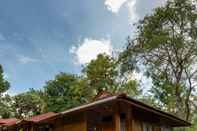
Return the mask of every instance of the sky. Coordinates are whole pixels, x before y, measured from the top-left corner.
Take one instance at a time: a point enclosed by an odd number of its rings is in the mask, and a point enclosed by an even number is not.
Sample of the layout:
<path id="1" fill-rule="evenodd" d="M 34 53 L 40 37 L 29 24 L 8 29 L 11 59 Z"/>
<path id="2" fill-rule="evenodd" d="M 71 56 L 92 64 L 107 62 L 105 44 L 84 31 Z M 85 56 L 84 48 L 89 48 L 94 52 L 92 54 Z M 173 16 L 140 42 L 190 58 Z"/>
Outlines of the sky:
<path id="1" fill-rule="evenodd" d="M 66 72 L 75 74 L 79 74 L 83 65 L 96 58 L 97 54 L 104 53 L 111 55 L 115 52 L 120 51 L 126 46 L 126 39 L 128 36 L 135 37 L 135 27 L 133 24 L 146 15 L 151 13 L 153 9 L 164 4 L 164 0 L 85 0 L 5 0 L 0 0 L 0 63 L 4 69 L 4 77 L 11 83 L 11 87 L 8 92 L 8 93 L 12 95 L 27 91 L 29 88 L 40 89 L 44 86 L 45 82 L 54 78 L 54 76 L 60 72 Z"/>

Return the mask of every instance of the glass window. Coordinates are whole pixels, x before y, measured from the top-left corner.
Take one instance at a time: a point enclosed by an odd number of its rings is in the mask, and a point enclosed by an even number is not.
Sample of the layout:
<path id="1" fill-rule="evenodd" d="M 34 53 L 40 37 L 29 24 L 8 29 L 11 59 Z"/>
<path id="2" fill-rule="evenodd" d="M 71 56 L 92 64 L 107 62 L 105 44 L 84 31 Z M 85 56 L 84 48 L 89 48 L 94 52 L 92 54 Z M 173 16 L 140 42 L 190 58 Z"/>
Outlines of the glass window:
<path id="1" fill-rule="evenodd" d="M 152 125 L 147 123 L 143 123 L 143 131 L 153 131 L 153 126 Z"/>
<path id="2" fill-rule="evenodd" d="M 120 122 L 121 130 L 122 131 L 126 131 L 126 126 L 125 119 L 121 119 L 121 124 Z"/>
<path id="3" fill-rule="evenodd" d="M 168 127 L 163 127 L 162 126 L 161 131 L 172 131 L 172 128 Z"/>

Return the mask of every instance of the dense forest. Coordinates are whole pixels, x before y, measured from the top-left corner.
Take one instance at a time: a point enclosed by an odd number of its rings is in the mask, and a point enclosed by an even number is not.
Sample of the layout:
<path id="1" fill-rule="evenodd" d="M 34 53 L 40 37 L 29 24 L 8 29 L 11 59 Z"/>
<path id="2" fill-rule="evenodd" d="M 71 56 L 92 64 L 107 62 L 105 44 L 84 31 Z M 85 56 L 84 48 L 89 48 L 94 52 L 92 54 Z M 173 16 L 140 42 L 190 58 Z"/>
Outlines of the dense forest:
<path id="1" fill-rule="evenodd" d="M 40 90 L 31 89 L 27 92 L 22 93 L 15 96 L 10 96 L 5 93 L 11 86 L 9 82 L 4 79 L 3 67 L 0 64 L 0 116 L 3 118 L 15 117 L 20 118 L 27 118 L 33 115 L 51 111 L 60 112 L 65 110 L 91 101 L 93 97 L 102 91 L 105 91 L 113 93 L 126 93 L 131 97 L 147 103 L 161 110 L 174 114 L 185 120 L 192 122 L 192 127 L 188 131 L 197 131 L 197 2 L 194 0 L 168 0 L 165 6 L 157 8 L 150 14 L 146 16 L 136 24 L 137 31 L 135 37 L 133 38 L 128 37 L 126 47 L 122 52 L 116 53 L 115 57 L 104 54 L 99 54 L 96 59 L 84 65 L 80 75 L 63 72 L 56 75 L 53 80 L 47 81 L 44 86 L 40 88 Z M 142 74 L 146 77 L 152 80 L 152 85 L 148 89 L 141 85 L 141 81 L 136 80 L 135 77 L 136 72 Z"/>

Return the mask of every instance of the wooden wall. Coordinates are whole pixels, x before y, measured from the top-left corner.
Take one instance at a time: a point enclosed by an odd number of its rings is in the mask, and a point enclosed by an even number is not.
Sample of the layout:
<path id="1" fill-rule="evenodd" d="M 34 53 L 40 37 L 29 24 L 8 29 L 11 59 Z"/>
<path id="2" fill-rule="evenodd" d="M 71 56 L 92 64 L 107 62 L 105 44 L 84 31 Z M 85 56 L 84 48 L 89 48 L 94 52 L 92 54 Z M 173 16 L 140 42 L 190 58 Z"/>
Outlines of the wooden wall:
<path id="1" fill-rule="evenodd" d="M 69 124 L 64 125 L 63 129 L 64 127 L 64 131 L 87 131 L 86 124 L 86 122 L 84 121 L 76 121 L 78 122 L 74 122 Z"/>
<path id="2" fill-rule="evenodd" d="M 98 131 L 121 131 L 121 125 L 120 123 L 122 119 L 120 114 L 125 113 L 125 131 L 144 131 L 143 128 L 144 128 L 144 124 L 146 124 L 151 127 L 153 131 L 161 131 L 161 128 L 158 123 L 153 122 L 155 121 L 150 121 L 146 119 L 144 120 L 141 118 L 143 117 L 147 118 L 148 117 L 144 116 L 139 117 L 139 114 L 135 115 L 136 113 L 132 111 L 132 110 L 131 106 L 130 109 L 129 107 L 125 109 L 129 109 L 130 110 L 118 110 L 114 112 L 113 116 L 113 120 L 110 122 L 99 123 L 98 125 L 94 125 L 96 126 Z M 88 125 L 87 120 L 88 118 L 85 113 L 80 113 L 82 114 L 77 114 L 74 116 L 68 116 L 71 118 L 66 117 L 61 119 L 59 119 L 54 122 L 54 126 L 52 130 L 53 131 L 88 131 L 87 126 Z M 149 118 L 155 118 L 150 116 Z M 101 113 L 100 115 L 102 115 Z"/>
<path id="3" fill-rule="evenodd" d="M 98 131 L 113 131 L 113 124 L 111 123 L 104 123 L 102 124 L 97 126 Z"/>
<path id="4" fill-rule="evenodd" d="M 144 131 L 145 126 L 144 125 L 144 124 L 149 125 L 147 126 L 153 130 L 151 131 L 161 131 L 161 127 L 163 126 L 160 126 L 154 123 L 148 123 L 141 120 L 133 119 L 132 119 L 129 126 L 132 128 L 128 129 L 128 127 L 126 131 Z"/>
<path id="5" fill-rule="evenodd" d="M 66 120 L 56 121 L 56 123 L 52 131 L 88 131 L 87 128 L 87 121 L 85 117 L 80 117 L 80 119 L 74 120 L 73 120 L 69 122 Z M 113 122 L 104 123 L 97 125 L 97 130 L 100 131 L 120 131 L 120 124 L 118 124 L 120 121 L 117 114 L 116 114 Z M 125 119 L 125 121 L 126 131 L 143 131 L 144 123 L 144 121 L 133 118 L 129 118 L 131 119 Z M 150 123 L 151 128 L 152 126 L 153 131 L 161 131 L 161 129 L 158 125 L 154 125 L 154 123 Z"/>
<path id="6" fill-rule="evenodd" d="M 54 131 L 87 131 L 87 122 L 86 118 L 84 114 L 82 114 L 77 117 L 73 116 L 73 119 L 72 120 L 60 119 L 62 120 L 57 120 L 54 125 L 53 130 Z"/>
<path id="7" fill-rule="evenodd" d="M 53 131 L 88 131 L 87 126 L 88 125 L 87 120 L 87 116 L 83 115 L 85 114 L 79 114 L 81 115 L 72 116 L 71 118 L 67 119 L 59 119 L 54 122 L 54 126 L 52 130 Z M 132 113 L 128 113 L 131 115 L 126 115 L 125 120 L 125 131 L 144 131 L 143 128 L 144 128 L 144 124 L 148 124 L 153 130 L 154 131 L 161 131 L 161 130 L 160 126 L 154 123 L 142 120 L 135 117 L 133 117 Z M 111 122 L 107 122 L 101 123 L 97 125 L 97 130 L 100 131 L 121 131 L 121 126 L 120 122 L 121 122 L 120 114 L 117 112 L 116 112 L 113 117 L 113 119 Z"/>
<path id="8" fill-rule="evenodd" d="M 141 113 L 143 114 L 135 112 L 132 107 L 128 107 L 124 105 L 120 106 L 122 107 L 126 107 L 126 109 L 120 111 L 122 112 L 120 113 L 124 113 L 126 115 L 125 118 L 126 131 L 144 131 L 145 125 L 149 125 L 147 126 L 153 130 L 151 131 L 161 131 L 161 126 L 159 121 L 157 117 L 153 116 L 146 116 L 148 115 Z"/>

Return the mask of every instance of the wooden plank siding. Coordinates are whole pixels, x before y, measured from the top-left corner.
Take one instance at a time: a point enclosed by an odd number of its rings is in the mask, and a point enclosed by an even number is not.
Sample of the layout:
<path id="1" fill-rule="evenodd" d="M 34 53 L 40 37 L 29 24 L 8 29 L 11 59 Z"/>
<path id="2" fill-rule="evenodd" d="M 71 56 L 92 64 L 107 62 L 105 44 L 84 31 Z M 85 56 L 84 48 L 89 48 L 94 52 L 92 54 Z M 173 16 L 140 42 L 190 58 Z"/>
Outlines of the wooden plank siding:
<path id="1" fill-rule="evenodd" d="M 126 124 L 126 131 L 132 131 L 132 129 L 133 125 L 132 125 L 134 117 L 133 119 L 133 116 L 132 107 L 130 106 L 125 106 L 127 107 L 126 112 L 125 122 Z"/>
<path id="2" fill-rule="evenodd" d="M 120 131 L 121 128 L 120 123 L 120 114 L 118 110 L 114 113 L 114 118 L 113 116 L 114 120 L 113 118 L 114 123 L 113 127 L 114 125 L 114 131 Z"/>
<path id="3" fill-rule="evenodd" d="M 68 121 L 63 119 L 59 121 L 56 122 L 54 126 L 53 131 L 87 131 L 87 122 L 86 115 L 83 113 L 82 115 L 77 117 L 77 119 L 74 118 L 72 121 Z"/>
<path id="4" fill-rule="evenodd" d="M 97 128 L 98 131 L 113 131 L 113 123 L 105 123 L 98 125 Z"/>

